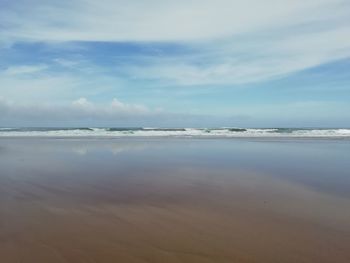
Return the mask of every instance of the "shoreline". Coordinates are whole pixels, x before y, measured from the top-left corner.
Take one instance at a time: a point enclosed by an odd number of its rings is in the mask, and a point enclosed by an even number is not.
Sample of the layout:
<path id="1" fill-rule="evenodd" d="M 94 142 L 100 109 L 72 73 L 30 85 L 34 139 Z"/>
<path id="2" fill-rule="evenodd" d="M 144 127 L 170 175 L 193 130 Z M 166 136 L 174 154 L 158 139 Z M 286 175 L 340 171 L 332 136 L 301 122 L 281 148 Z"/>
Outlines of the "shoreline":
<path id="1" fill-rule="evenodd" d="M 300 136 L 296 137 L 288 136 L 270 136 L 250 136 L 234 137 L 212 136 L 192 136 L 194 137 L 188 136 L 84 136 L 78 135 L 80 136 L 0 136 L 0 140 L 13 139 L 17 139 L 24 140 L 29 139 L 48 140 L 52 139 L 53 140 L 93 140 L 131 140 L 129 141 L 146 140 L 148 141 L 157 140 L 169 141 L 174 140 L 210 140 L 229 140 L 236 141 L 234 140 L 251 141 L 263 141 L 267 142 L 282 141 L 302 142 L 311 141 L 350 141 L 350 137 L 346 136 L 334 136 L 330 137 L 324 136 L 314 137 L 306 136 L 304 137 Z"/>

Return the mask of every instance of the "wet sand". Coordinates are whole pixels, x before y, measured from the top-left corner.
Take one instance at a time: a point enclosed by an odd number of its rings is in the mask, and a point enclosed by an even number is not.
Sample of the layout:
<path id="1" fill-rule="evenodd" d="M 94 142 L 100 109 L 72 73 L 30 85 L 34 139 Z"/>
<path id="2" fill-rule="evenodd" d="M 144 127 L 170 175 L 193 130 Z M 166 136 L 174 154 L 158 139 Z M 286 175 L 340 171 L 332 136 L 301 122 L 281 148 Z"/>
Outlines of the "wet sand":
<path id="1" fill-rule="evenodd" d="M 1 138 L 0 143 L 0 262 L 5 263 L 19 262 L 24 263 L 61 263 L 154 262 L 350 262 L 350 165 L 348 161 L 350 154 L 350 140 L 296 140 L 202 139 L 70 139 Z"/>

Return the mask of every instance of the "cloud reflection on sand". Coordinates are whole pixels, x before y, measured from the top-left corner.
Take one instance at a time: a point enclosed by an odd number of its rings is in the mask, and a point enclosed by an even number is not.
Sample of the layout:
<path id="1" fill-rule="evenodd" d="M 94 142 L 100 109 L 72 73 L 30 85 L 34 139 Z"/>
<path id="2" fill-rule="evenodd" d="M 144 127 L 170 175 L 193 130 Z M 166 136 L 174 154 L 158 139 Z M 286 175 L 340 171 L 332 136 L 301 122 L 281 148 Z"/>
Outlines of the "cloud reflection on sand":
<path id="1" fill-rule="evenodd" d="M 334 141 L 321 142 L 214 140 L 138 140 L 41 139 L 1 139 L 0 146 L 3 150 L 0 160 L 0 209 L 3 222 L 0 234 L 4 241 L 0 245 L 0 255 L 10 263 L 18 261 L 15 257 L 26 258 L 24 262 L 34 263 L 43 258 L 48 262 L 59 262 L 60 256 L 73 263 L 89 258 L 97 262 L 107 263 L 121 260 L 127 262 L 143 262 L 152 258 L 154 262 L 298 262 L 304 260 L 312 262 L 348 262 L 350 255 L 346 248 L 350 241 L 350 198 L 336 191 L 339 184 L 348 187 L 347 180 L 340 172 L 348 166 L 342 155 L 348 151 L 347 147 Z M 335 188 L 324 188 L 317 186 L 330 176 L 337 183 Z M 295 166 L 292 174 L 286 174 L 290 164 Z M 327 162 L 323 161 L 324 156 L 333 158 Z M 16 252 L 6 248 L 16 246 Z M 292 178 L 298 175 L 305 180 Z M 332 165 L 332 172 L 325 166 Z"/>

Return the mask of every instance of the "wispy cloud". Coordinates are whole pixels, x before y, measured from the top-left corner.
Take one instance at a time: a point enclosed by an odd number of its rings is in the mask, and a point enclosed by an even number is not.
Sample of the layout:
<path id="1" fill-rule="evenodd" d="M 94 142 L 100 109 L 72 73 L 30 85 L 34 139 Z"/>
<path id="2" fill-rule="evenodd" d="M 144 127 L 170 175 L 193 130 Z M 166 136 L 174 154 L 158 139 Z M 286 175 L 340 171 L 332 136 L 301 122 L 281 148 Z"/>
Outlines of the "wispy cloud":
<path id="1" fill-rule="evenodd" d="M 133 1 L 121 0 L 107 0 L 102 3 L 91 0 L 84 0 L 49 2 L 38 0 L 32 0 L 30 5 L 27 1 L 20 0 L 9 4 L 7 8 L 2 12 L 1 21 L 5 26 L 3 38 L 16 38 L 21 40 L 44 41 L 179 41 L 220 38 L 248 32 L 254 32 L 271 28 L 279 28 L 296 24 L 306 23 L 317 20 L 338 17 L 345 14 L 342 4 L 347 2 L 340 0 L 318 0 L 298 1 L 288 0 L 280 1 L 268 0 L 264 1 L 250 0 L 220 0 L 216 1 L 206 0 L 180 0 L 175 2 L 170 0 Z M 337 11 L 336 15 L 331 13 L 331 11 Z"/>
<path id="2" fill-rule="evenodd" d="M 2 73 L 2 74 L 7 75 L 17 75 L 28 74 L 37 73 L 42 71 L 48 68 L 47 65 L 41 64 L 43 65 L 25 65 L 15 66 L 11 66 L 5 69 Z"/>
<path id="3" fill-rule="evenodd" d="M 258 35 L 253 38 L 245 37 L 238 37 L 223 41 L 213 41 L 201 44 L 194 54 L 181 56 L 166 56 L 142 58 L 144 62 L 140 65 L 130 65 L 124 68 L 125 72 L 132 78 L 158 80 L 169 84 L 188 85 L 229 84 L 241 84 L 268 80 L 272 78 L 282 77 L 296 72 L 341 59 L 350 57 L 350 27 L 339 27 L 310 33 L 306 32 L 298 32 L 294 35 L 283 32 L 273 32 L 272 36 Z"/>
<path id="4" fill-rule="evenodd" d="M 20 1 L 10 3 L 0 13 L 1 33 L 0 42 L 33 42 L 62 43 L 103 41 L 108 42 L 172 42 L 191 47 L 194 53 L 180 56 L 165 53 L 150 56 L 145 58 L 141 56 L 123 65 L 118 64 L 117 73 L 125 74 L 132 79 L 150 80 L 181 85 L 234 84 L 254 82 L 271 79 L 350 56 L 350 4 L 344 0 L 317 0 L 299 1 L 289 0 L 277 1 L 271 0 L 263 1 L 253 0 L 243 1 L 222 0 L 216 1 L 204 0 L 157 1 L 159 0 L 145 1 L 107 0 L 102 3 L 90 0 L 61 1 L 56 3 L 37 0 L 32 0 L 30 6 Z M 63 66 L 70 67 L 76 66 L 76 62 L 59 57 L 56 62 Z M 18 71 L 26 72 L 34 69 L 23 66 Z M 15 73 L 17 69 L 9 70 Z"/>
<path id="5" fill-rule="evenodd" d="M 54 102 L 65 101 L 82 96 L 96 96 L 100 94 L 111 90 L 116 91 L 120 87 L 124 81 L 117 76 L 104 74 L 102 69 L 98 66 L 80 59 L 76 59 L 72 60 L 68 59 L 55 58 L 46 61 L 46 64 L 16 65 L 10 66 L 0 71 L 0 95 L 4 97 L 11 98 L 17 101 L 50 101 Z"/>

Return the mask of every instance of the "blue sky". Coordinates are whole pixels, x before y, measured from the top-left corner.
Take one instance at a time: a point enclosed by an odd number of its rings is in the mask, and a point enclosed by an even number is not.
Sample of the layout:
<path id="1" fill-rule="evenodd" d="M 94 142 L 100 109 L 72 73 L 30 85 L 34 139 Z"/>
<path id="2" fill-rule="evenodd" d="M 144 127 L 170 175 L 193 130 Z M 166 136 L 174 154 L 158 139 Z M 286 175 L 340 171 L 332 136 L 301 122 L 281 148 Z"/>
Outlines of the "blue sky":
<path id="1" fill-rule="evenodd" d="M 90 0 L 56 1 L 24 0 L 0 0 L 0 126 L 197 126 L 300 127 L 350 127 L 350 2 L 345 0 L 265 0 L 218 0 L 214 1 L 204 0 L 140 0 L 136 1 L 116 0 L 94 1 Z"/>

